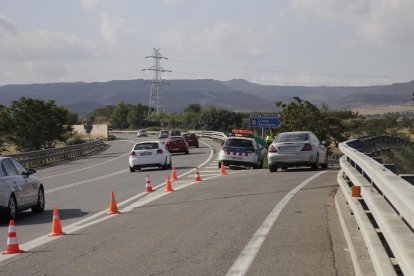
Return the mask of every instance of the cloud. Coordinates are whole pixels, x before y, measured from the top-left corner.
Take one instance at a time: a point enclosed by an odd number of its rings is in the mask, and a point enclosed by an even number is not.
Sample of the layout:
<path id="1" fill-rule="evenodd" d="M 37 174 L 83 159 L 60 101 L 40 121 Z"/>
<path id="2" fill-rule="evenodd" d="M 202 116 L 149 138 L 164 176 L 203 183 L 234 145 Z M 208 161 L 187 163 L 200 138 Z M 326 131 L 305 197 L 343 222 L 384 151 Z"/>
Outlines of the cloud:
<path id="1" fill-rule="evenodd" d="M 95 7 L 96 7 L 99 2 L 99 0 L 82 0 L 82 4 L 84 8 L 89 10 L 94 8 Z"/>
<path id="2" fill-rule="evenodd" d="M 120 42 L 125 39 L 132 37 L 136 32 L 136 30 L 128 25 L 127 21 L 123 18 L 115 16 L 108 16 L 107 14 L 103 14 L 101 18 L 100 34 L 105 41 L 111 44 L 116 44 Z"/>
<path id="3" fill-rule="evenodd" d="M 205 52 L 221 54 L 224 53 L 229 56 L 243 58 L 255 58 L 262 57 L 267 54 L 271 47 L 274 34 L 277 29 L 273 26 L 269 26 L 261 28 L 253 26 L 244 26 L 226 23 L 222 23 L 214 26 L 197 26 L 186 24 L 176 25 L 164 32 L 159 37 L 159 43 L 165 48 L 183 49 L 187 48 L 192 51 L 199 52 Z"/>
<path id="4" fill-rule="evenodd" d="M 292 0 L 292 7 L 306 20 L 310 21 L 316 18 L 326 21 L 325 23 L 337 23 L 346 26 L 351 33 L 358 39 L 374 44 L 414 44 L 414 24 L 412 24 L 412 12 L 414 9 L 414 1 L 408 0 L 391 1 L 387 0 L 349 0 L 345 1 L 341 0 Z"/>
<path id="5" fill-rule="evenodd" d="M 15 34 L 13 35 L 17 34 L 17 28 L 8 17 L 4 15 L 0 15 L 0 33 Z"/>

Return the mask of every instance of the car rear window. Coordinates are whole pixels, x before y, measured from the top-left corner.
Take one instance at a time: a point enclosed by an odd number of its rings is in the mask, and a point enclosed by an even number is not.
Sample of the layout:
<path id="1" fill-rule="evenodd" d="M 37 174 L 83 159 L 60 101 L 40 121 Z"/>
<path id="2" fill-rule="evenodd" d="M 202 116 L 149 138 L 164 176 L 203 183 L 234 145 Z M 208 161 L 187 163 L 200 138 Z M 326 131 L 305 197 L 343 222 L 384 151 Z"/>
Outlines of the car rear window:
<path id="1" fill-rule="evenodd" d="M 251 140 L 239 139 L 229 139 L 223 144 L 227 146 L 242 147 L 249 148 L 253 147 L 252 141 Z"/>
<path id="2" fill-rule="evenodd" d="M 134 148 L 134 150 L 145 150 L 154 149 L 158 149 L 158 143 L 139 143 L 141 144 L 136 144 Z"/>
<path id="3" fill-rule="evenodd" d="M 183 140 L 183 138 L 179 137 L 172 137 L 168 139 L 167 142 L 182 142 Z"/>
<path id="4" fill-rule="evenodd" d="M 184 134 L 184 137 L 189 138 L 194 138 L 195 136 L 195 134 Z"/>
<path id="5" fill-rule="evenodd" d="M 308 141 L 309 139 L 309 135 L 306 133 L 291 133 L 287 134 L 280 134 L 276 137 L 275 141 L 278 142 L 297 142 Z"/>

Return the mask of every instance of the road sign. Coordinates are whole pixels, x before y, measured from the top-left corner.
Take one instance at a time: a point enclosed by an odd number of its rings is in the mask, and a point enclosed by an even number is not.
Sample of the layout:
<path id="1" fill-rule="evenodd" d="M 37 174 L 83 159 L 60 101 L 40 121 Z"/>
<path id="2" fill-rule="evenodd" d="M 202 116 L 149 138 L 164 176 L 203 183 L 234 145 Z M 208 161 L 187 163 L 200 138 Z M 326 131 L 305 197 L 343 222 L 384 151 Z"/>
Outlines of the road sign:
<path id="1" fill-rule="evenodd" d="M 252 128 L 275 128 L 281 125 L 283 123 L 278 119 L 280 118 L 280 114 L 274 113 L 250 113 L 249 122 L 249 127 Z"/>

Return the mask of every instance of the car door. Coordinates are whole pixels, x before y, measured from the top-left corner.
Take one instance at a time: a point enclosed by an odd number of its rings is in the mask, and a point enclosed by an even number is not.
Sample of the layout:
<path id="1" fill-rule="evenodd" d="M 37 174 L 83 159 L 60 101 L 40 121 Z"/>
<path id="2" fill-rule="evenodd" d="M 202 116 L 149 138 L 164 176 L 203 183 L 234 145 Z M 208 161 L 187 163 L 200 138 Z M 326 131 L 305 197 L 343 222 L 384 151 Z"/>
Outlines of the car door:
<path id="1" fill-rule="evenodd" d="M 15 168 L 19 177 L 21 178 L 21 181 L 23 186 L 24 196 L 23 194 L 25 205 L 32 205 L 36 203 L 37 201 L 38 182 L 33 177 L 29 176 L 26 169 L 17 161 L 13 159 L 10 159 L 10 160 Z"/>
<path id="2" fill-rule="evenodd" d="M 10 189 L 10 193 L 13 192 L 15 193 L 16 202 L 18 207 L 19 208 L 24 205 L 25 205 L 24 186 L 23 177 L 19 176 L 15 168 L 11 162 L 10 159 L 4 159 L 2 163 L 2 165 L 5 171 L 7 180 L 6 180 L 8 184 Z"/>

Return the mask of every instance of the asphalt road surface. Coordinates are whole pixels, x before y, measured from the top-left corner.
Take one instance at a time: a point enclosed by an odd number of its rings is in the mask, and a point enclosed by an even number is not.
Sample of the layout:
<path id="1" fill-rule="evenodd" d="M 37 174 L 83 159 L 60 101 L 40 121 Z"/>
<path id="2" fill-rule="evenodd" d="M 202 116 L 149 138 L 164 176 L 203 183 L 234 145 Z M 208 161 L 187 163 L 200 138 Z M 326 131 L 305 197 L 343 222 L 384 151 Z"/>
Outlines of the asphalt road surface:
<path id="1" fill-rule="evenodd" d="M 45 184 L 46 198 L 46 211 L 41 214 L 32 214 L 29 210 L 19 214 L 16 220 L 17 239 L 20 246 L 26 253 L 11 255 L 0 255 L 0 274 L 5 275 L 270 275 L 353 275 L 353 269 L 334 204 L 334 195 L 337 189 L 336 170 L 326 170 L 312 171 L 308 168 L 292 169 L 271 174 L 267 169 L 255 170 L 236 168 L 227 168 L 227 175 L 222 176 L 217 165 L 217 144 L 203 140 L 200 148 L 191 148 L 189 155 L 173 155 L 173 164 L 177 169 L 179 180 L 171 183 L 175 191 L 168 193 L 164 191 L 165 179 L 170 170 L 147 169 L 140 172 L 130 173 L 128 167 L 128 155 L 134 142 L 157 137 L 141 138 L 126 135 L 114 141 L 109 141 L 107 149 L 94 155 L 41 169 L 35 175 Z M 46 236 L 51 230 L 53 207 L 58 207 L 63 230 L 68 234 L 58 239 Z M 115 191 L 118 207 L 123 213 L 118 215 L 106 215 L 111 191 Z M 2 223 L 0 231 L 0 246 L 6 247 L 8 224 Z M 146 175 L 150 175 L 152 185 L 156 190 L 152 193 L 144 193 Z M 194 182 L 194 166 L 200 166 L 201 182 Z"/>

